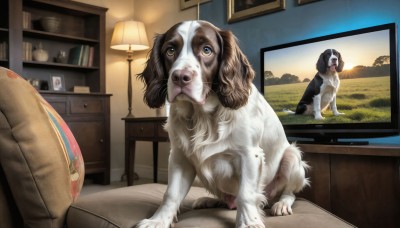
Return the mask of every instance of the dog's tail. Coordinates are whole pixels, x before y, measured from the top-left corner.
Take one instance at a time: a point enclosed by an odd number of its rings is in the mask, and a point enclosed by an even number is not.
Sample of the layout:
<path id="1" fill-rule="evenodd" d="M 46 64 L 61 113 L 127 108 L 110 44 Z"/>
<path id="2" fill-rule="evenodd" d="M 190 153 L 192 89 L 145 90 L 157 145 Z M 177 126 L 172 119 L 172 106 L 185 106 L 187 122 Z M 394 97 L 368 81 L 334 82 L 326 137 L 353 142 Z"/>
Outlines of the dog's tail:
<path id="1" fill-rule="evenodd" d="M 289 109 L 285 108 L 283 110 L 284 113 L 291 114 L 295 114 L 295 112 Z"/>

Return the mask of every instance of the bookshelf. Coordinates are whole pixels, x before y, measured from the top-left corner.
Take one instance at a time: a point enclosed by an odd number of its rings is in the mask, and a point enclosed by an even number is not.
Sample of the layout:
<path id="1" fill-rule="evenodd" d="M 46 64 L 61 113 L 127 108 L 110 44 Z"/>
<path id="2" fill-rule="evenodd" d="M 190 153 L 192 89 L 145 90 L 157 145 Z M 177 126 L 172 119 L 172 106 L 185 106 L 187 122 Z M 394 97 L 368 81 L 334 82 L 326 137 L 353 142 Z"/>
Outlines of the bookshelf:
<path id="1" fill-rule="evenodd" d="M 0 65 L 14 71 L 30 81 L 39 81 L 38 90 L 43 96 L 63 117 L 73 132 L 81 148 L 86 168 L 86 173 L 97 178 L 94 178 L 104 184 L 108 184 L 110 176 L 110 149 L 109 143 L 110 133 L 109 106 L 110 94 L 106 94 L 105 63 L 105 16 L 107 9 L 105 8 L 68 0 L 0 0 L 0 51 L 2 47 L 1 44 L 6 44 L 5 56 L 0 53 Z M 50 29 L 41 22 L 45 18 L 54 18 L 59 22 L 58 29 Z M 55 90 L 51 79 L 56 76 L 62 79 L 62 90 Z M 38 59 L 34 52 L 38 47 L 42 45 L 41 56 L 45 53 L 46 58 Z M 70 56 L 71 50 L 82 48 L 82 53 L 75 56 Z M 87 88 L 84 92 L 74 92 L 74 87 Z M 78 58 L 78 62 L 68 61 L 71 57 Z M 64 58 L 57 58 L 60 53 L 64 53 Z"/>

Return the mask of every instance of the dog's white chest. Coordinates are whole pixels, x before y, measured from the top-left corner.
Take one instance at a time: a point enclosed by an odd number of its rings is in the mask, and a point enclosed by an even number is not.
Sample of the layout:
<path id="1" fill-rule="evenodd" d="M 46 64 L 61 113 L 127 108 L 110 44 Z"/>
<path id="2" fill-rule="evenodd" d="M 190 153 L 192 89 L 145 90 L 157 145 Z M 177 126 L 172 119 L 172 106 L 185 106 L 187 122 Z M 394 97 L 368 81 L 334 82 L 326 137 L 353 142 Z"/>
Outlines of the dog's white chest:
<path id="1" fill-rule="evenodd" d="M 335 97 L 340 85 L 340 81 L 337 75 L 334 76 L 328 77 L 322 76 L 323 80 L 323 84 L 321 85 L 320 96 L 321 101 L 320 106 L 321 104 L 321 110 L 325 110 Z"/>
<path id="2" fill-rule="evenodd" d="M 325 92 L 324 91 L 328 92 L 331 91 L 335 93 L 338 91 L 340 85 L 340 81 L 337 75 L 329 77 L 323 76 L 322 75 L 323 81 L 323 83 L 321 87 L 321 93 Z"/>

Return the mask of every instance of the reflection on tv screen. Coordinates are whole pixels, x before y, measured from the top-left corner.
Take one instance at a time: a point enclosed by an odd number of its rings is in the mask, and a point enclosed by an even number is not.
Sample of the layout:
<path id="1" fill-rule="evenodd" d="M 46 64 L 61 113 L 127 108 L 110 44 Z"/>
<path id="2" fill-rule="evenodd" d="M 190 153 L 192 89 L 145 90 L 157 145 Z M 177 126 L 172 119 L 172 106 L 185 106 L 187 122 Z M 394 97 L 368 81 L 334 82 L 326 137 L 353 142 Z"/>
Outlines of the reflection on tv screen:
<path id="1" fill-rule="evenodd" d="M 284 125 L 308 124 L 366 123 L 386 123 L 391 122 L 390 77 L 390 47 L 389 30 L 383 30 L 368 33 L 343 37 L 271 50 L 264 51 L 264 94 L 266 99 L 278 115 Z M 319 75 L 316 66 L 321 54 L 327 50 L 336 49 L 344 63 L 343 69 L 338 73 L 340 85 L 338 89 L 328 96 L 336 96 L 336 108 L 328 105 L 322 112 L 323 119 L 316 118 L 314 113 L 304 114 L 295 114 L 301 99 L 310 95 L 305 95 L 308 85 L 312 83 L 308 89 L 315 89 L 317 80 L 312 82 L 315 76 Z M 326 85 L 337 83 L 327 77 L 323 80 Z M 322 102 L 327 97 L 321 97 Z"/>

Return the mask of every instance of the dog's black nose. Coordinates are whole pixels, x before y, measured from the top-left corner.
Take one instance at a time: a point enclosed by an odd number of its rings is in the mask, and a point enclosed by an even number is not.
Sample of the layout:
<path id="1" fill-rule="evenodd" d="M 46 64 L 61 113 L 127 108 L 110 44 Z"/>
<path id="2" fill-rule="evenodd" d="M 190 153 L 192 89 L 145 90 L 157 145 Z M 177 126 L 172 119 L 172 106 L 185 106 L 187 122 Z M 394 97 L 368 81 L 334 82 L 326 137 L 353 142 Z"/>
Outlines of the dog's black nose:
<path id="1" fill-rule="evenodd" d="M 185 69 L 181 70 L 175 70 L 172 75 L 172 79 L 173 83 L 179 86 L 185 86 L 190 83 L 193 79 L 193 75 L 194 73 L 192 71 Z"/>

